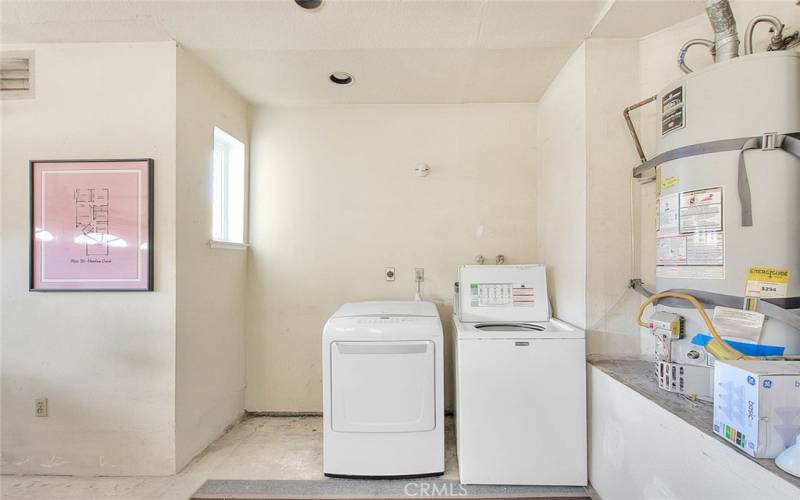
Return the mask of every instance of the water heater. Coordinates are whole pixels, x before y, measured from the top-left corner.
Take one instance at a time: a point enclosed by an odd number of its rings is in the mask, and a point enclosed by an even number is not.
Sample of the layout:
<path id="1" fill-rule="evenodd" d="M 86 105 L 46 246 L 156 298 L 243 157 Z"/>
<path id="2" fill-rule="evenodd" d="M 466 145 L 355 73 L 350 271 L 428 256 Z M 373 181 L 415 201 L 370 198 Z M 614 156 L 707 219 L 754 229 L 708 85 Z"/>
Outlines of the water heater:
<path id="1" fill-rule="evenodd" d="M 654 169 L 657 194 L 656 213 L 656 297 L 642 286 L 638 289 L 659 305 L 648 322 L 637 321 L 656 335 L 656 371 L 661 387 L 675 392 L 711 397 L 711 371 L 715 358 L 734 359 L 738 356 L 792 355 L 800 353 L 800 316 L 796 315 L 800 292 L 800 52 L 772 51 L 728 59 L 687 75 L 664 88 L 659 94 L 639 103 L 625 111 L 654 101 L 658 110 L 658 135 L 656 156 L 648 161 L 636 141 L 643 164 L 634 171 L 636 175 Z M 723 326 L 734 329 L 736 334 L 724 339 Z"/>
<path id="2" fill-rule="evenodd" d="M 696 290 L 750 299 L 750 309 L 758 299 L 800 296 L 800 159 L 768 143 L 776 137 L 800 131 L 800 53 L 781 51 L 755 54 L 712 65 L 701 71 L 691 73 L 662 90 L 656 100 L 660 122 L 658 154 L 698 145 L 762 136 L 762 148 L 713 151 L 663 162 L 657 169 L 656 287 L 659 291 L 679 289 Z M 684 310 L 686 339 L 673 346 L 673 362 L 707 366 L 709 362 L 704 351 L 691 342 L 694 334 L 707 330 L 697 313 Z M 800 352 L 800 332 L 780 321 L 766 318 L 759 344 L 785 348 L 785 354 Z"/>

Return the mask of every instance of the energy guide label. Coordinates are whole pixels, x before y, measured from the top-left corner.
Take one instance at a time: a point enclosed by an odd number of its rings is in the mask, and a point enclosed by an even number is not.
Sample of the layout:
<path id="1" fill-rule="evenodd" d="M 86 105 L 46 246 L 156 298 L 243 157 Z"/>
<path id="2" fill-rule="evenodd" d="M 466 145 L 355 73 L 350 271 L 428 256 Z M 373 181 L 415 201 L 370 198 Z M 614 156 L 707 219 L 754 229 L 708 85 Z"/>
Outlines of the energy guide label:
<path id="1" fill-rule="evenodd" d="M 790 280 L 790 273 L 788 269 L 757 266 L 751 266 L 748 270 L 745 295 L 746 297 L 761 298 L 782 298 L 787 297 L 788 287 Z"/>
<path id="2" fill-rule="evenodd" d="M 509 283 L 470 283 L 470 302 L 472 307 L 533 307 L 535 303 L 534 290 L 530 285 Z"/>

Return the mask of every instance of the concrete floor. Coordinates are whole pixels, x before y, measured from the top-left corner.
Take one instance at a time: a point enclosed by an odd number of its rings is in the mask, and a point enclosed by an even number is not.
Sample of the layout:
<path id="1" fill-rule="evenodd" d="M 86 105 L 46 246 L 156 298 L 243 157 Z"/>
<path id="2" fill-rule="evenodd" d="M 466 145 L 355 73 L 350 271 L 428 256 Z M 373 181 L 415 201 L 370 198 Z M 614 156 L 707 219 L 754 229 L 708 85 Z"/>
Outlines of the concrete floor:
<path id="1" fill-rule="evenodd" d="M 3 499 L 115 500 L 164 499 L 187 499 L 208 479 L 324 479 L 322 472 L 322 440 L 321 417 L 257 417 L 243 421 L 213 443 L 178 475 L 163 477 L 95 477 L 89 478 L 65 476 L 0 476 L 0 490 Z M 452 417 L 446 420 L 446 479 L 458 479 Z"/>

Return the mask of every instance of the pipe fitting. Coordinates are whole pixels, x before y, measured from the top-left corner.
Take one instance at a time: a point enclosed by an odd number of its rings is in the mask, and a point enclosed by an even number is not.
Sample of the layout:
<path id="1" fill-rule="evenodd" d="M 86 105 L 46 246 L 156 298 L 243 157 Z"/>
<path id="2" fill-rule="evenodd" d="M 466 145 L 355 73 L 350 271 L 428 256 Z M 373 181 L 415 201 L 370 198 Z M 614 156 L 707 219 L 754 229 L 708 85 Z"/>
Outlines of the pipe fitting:
<path id="1" fill-rule="evenodd" d="M 771 25 L 773 33 L 768 50 L 781 50 L 783 45 L 783 33 L 784 25 L 777 17 L 769 15 L 760 15 L 755 17 L 749 22 L 744 35 L 744 54 L 748 55 L 753 53 L 753 33 L 756 26 L 761 23 L 766 23 Z"/>

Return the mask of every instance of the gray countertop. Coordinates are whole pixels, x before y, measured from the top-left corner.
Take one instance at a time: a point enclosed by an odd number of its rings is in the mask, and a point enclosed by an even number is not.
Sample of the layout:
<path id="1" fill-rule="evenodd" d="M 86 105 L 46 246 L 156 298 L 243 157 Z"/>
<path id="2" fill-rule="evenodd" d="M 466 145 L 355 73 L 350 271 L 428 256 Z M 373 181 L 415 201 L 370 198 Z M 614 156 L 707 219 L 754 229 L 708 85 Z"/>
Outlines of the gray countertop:
<path id="1" fill-rule="evenodd" d="M 588 363 L 684 421 L 750 460 L 785 480 L 800 488 L 800 479 L 785 472 L 776 466 L 772 459 L 756 459 L 728 444 L 725 440 L 713 433 L 712 427 L 713 417 L 713 404 L 699 401 L 692 401 L 681 395 L 661 390 L 658 386 L 654 372 L 654 362 L 639 359 L 621 358 L 616 358 L 605 356 L 591 355 L 587 357 Z"/>

